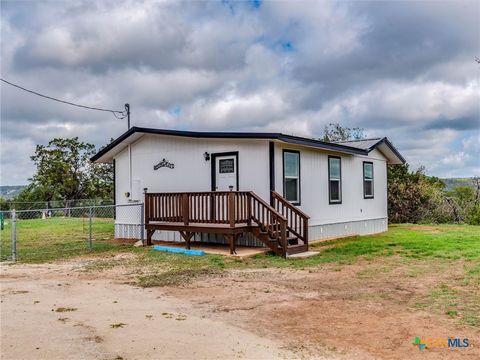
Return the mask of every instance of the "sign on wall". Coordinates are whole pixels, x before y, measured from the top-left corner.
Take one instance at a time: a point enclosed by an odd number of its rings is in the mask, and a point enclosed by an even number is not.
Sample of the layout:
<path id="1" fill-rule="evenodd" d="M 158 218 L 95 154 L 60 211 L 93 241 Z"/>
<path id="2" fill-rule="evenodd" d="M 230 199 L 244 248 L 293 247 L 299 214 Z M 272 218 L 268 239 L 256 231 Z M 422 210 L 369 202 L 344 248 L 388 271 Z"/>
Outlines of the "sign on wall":
<path id="1" fill-rule="evenodd" d="M 174 164 L 169 162 L 164 158 L 158 164 L 154 165 L 153 169 L 156 170 L 161 169 L 159 168 L 167 167 L 171 169 L 174 169 Z"/>

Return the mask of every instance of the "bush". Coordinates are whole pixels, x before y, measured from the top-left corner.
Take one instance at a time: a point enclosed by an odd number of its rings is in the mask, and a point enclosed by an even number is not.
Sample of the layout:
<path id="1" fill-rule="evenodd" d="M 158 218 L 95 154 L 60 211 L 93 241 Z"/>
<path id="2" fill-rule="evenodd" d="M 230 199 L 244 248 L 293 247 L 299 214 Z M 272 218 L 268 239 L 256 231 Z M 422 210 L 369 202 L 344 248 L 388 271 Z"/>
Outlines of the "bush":
<path id="1" fill-rule="evenodd" d="M 430 177 L 424 174 L 424 167 L 413 172 L 409 170 L 409 164 L 388 166 L 388 210 L 389 218 L 392 223 L 464 223 L 476 225 L 480 224 L 479 182 L 477 178 L 471 179 L 475 187 L 459 186 L 449 191 L 445 191 L 445 184 L 439 179 L 435 177 Z"/>

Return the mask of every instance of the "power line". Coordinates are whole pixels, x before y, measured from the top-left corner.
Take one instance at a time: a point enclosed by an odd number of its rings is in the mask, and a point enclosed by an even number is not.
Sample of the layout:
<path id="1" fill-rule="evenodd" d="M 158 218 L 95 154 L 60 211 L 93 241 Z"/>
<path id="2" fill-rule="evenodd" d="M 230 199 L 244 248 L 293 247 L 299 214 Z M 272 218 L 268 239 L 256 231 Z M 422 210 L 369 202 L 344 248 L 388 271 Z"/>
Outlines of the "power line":
<path id="1" fill-rule="evenodd" d="M 27 89 L 19 85 L 10 82 L 2 78 L 0 78 L 1 81 L 5 83 L 20 89 L 38 96 L 59 102 L 77 107 L 93 110 L 108 112 L 112 113 L 117 119 L 123 119 L 129 115 L 128 110 L 120 111 L 108 109 L 94 107 L 78 104 L 71 102 L 63 100 L 58 99 L 47 95 L 42 94 L 32 90 Z"/>

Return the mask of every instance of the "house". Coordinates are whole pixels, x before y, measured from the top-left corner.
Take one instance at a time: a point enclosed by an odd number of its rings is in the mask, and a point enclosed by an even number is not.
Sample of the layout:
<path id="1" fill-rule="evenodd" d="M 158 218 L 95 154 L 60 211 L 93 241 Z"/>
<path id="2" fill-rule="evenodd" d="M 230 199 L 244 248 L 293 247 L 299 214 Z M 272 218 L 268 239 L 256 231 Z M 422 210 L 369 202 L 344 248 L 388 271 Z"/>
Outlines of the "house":
<path id="1" fill-rule="evenodd" d="M 114 164 L 116 204 L 126 204 L 145 201 L 145 226 L 148 244 L 153 239 L 180 241 L 185 240 L 188 248 L 192 237 L 199 241 L 229 242 L 233 253 L 237 244 L 268 246 L 282 256 L 308 250 L 308 242 L 338 237 L 379 233 L 387 230 L 387 164 L 404 164 L 404 159 L 387 138 L 330 143 L 313 139 L 277 133 L 231 132 L 197 132 L 133 127 L 92 157 L 93 162 Z M 115 222 L 115 236 L 122 238 L 140 238 L 139 215 L 127 209 L 118 208 Z"/>

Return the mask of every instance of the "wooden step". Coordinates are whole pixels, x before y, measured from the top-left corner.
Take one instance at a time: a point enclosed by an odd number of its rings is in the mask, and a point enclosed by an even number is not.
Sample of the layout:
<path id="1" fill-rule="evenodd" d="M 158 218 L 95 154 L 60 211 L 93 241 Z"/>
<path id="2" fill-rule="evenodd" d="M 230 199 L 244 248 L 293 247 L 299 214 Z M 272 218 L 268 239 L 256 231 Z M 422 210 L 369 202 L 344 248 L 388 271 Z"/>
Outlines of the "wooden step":
<path id="1" fill-rule="evenodd" d="M 287 254 L 290 255 L 299 253 L 308 251 L 308 245 L 304 244 L 300 245 L 296 245 L 290 246 L 287 248 Z"/>
<path id="2" fill-rule="evenodd" d="M 298 245 L 298 237 L 294 236 L 289 236 L 291 237 L 287 237 L 287 241 L 288 245 Z"/>
<path id="3" fill-rule="evenodd" d="M 294 245 L 298 245 L 298 237 L 294 236 L 290 236 L 292 237 L 287 237 L 287 244 L 292 246 Z M 265 233 L 265 239 L 268 241 L 276 242 L 278 241 L 277 238 L 273 238 L 269 236 L 267 237 Z M 263 237 L 263 234 L 262 235 Z"/>

